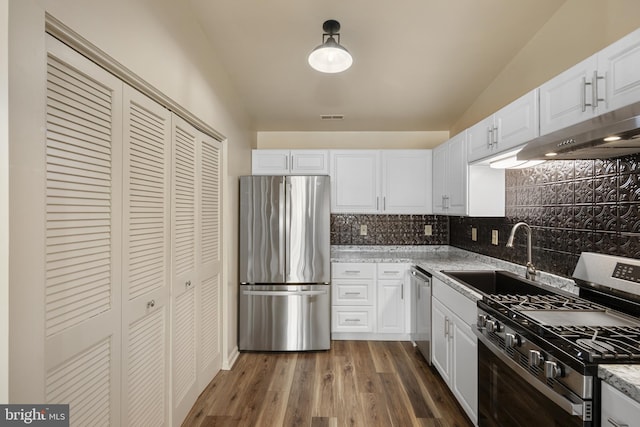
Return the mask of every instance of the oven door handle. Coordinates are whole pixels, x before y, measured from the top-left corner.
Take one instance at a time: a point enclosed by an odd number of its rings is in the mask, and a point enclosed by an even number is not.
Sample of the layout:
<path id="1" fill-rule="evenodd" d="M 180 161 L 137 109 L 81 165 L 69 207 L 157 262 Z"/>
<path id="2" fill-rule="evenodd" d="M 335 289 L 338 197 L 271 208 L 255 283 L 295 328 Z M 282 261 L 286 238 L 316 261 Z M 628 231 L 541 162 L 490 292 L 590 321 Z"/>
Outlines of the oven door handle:
<path id="1" fill-rule="evenodd" d="M 529 384 L 564 410 L 571 415 L 579 416 L 583 421 L 585 417 L 585 410 L 584 403 L 576 403 L 571 401 L 565 397 L 548 389 L 544 384 L 532 377 L 518 364 L 506 355 L 478 330 L 474 328 L 473 332 L 482 343 L 497 357 Z"/>

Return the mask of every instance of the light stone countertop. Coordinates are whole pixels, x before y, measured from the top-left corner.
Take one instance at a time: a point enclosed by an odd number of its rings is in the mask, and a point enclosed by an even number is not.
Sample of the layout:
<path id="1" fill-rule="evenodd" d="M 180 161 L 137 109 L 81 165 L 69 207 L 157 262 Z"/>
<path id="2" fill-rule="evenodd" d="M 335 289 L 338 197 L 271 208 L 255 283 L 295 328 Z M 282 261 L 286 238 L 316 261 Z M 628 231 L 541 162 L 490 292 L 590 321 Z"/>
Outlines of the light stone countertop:
<path id="1" fill-rule="evenodd" d="M 391 263 L 396 262 L 417 265 L 450 286 L 458 292 L 475 301 L 482 299 L 482 294 L 443 274 L 441 270 L 504 270 L 512 272 L 524 277 L 526 271 L 525 267 L 505 261 L 449 246 L 331 246 L 331 262 L 376 263 Z M 598 365 L 598 377 L 632 398 L 640 402 L 640 365 Z M 543 272 L 539 272 L 538 281 L 574 294 L 578 294 L 578 287 L 574 284 L 573 280 Z"/>

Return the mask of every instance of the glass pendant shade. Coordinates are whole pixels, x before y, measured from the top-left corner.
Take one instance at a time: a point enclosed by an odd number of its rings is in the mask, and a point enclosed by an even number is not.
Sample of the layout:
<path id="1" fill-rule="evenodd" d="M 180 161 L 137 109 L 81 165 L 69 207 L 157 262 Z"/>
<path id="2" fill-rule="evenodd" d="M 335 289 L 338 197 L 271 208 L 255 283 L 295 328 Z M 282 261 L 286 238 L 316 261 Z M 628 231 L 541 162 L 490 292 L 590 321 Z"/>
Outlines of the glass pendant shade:
<path id="1" fill-rule="evenodd" d="M 346 70 L 352 65 L 353 60 L 350 54 L 346 49 L 336 42 L 333 37 L 329 37 L 325 43 L 315 48 L 310 54 L 308 60 L 311 67 L 318 71 L 326 73 L 338 73 Z"/>

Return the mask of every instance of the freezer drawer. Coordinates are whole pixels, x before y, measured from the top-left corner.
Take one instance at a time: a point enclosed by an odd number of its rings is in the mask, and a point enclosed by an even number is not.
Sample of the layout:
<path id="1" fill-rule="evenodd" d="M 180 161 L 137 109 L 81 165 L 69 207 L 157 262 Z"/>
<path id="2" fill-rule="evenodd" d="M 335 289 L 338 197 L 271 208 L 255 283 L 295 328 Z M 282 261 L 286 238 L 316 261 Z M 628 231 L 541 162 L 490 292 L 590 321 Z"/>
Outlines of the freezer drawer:
<path id="1" fill-rule="evenodd" d="M 239 308 L 239 351 L 292 351 L 325 350 L 330 348 L 330 286 L 323 284 L 318 285 L 240 285 Z"/>

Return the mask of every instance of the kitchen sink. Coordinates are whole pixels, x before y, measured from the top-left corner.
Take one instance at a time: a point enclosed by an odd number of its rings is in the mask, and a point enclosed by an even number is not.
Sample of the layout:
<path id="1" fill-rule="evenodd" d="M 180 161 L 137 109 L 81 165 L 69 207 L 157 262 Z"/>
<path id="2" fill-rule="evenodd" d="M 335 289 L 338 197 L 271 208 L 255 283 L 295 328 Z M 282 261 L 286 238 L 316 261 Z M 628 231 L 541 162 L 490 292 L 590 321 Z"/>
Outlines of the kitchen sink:
<path id="1" fill-rule="evenodd" d="M 466 271 L 441 271 L 446 275 L 484 294 L 539 295 L 559 293 L 557 289 L 551 289 L 546 286 L 524 278 L 508 271 L 496 270 L 470 270 Z"/>

